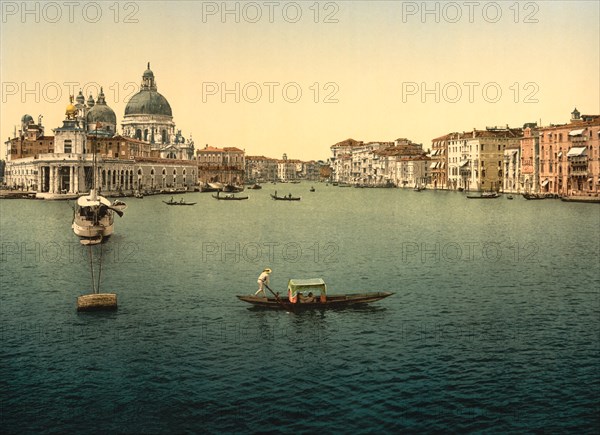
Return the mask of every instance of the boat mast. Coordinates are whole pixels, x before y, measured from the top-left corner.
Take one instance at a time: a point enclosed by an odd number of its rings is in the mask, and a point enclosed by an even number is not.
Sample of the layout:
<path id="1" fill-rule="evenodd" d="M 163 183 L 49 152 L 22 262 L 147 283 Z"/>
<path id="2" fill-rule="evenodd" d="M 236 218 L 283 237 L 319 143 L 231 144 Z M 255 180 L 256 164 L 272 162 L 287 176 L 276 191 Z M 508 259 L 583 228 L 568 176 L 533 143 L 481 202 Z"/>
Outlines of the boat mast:
<path id="1" fill-rule="evenodd" d="M 92 187 L 90 196 L 92 201 L 97 201 L 97 193 L 96 189 L 97 183 L 97 168 L 96 151 L 98 126 L 96 123 L 95 130 L 95 140 L 92 141 L 93 164 Z"/>

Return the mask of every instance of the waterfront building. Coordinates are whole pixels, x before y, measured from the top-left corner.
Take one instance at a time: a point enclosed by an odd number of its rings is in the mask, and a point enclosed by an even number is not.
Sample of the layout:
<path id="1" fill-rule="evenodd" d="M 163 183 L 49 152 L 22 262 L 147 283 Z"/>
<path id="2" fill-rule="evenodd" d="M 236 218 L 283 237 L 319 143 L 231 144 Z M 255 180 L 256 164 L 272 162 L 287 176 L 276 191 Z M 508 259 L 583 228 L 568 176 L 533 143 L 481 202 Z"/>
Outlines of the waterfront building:
<path id="1" fill-rule="evenodd" d="M 279 181 L 290 181 L 299 179 L 301 177 L 303 169 L 303 164 L 300 160 L 294 159 L 288 159 L 287 154 L 284 153 L 281 159 L 277 161 L 277 176 Z"/>
<path id="2" fill-rule="evenodd" d="M 247 156 L 245 160 L 245 171 L 246 179 L 258 182 L 272 182 L 277 181 L 278 167 L 277 159 L 270 158 L 263 156 Z"/>
<path id="3" fill-rule="evenodd" d="M 325 162 L 321 161 L 316 161 L 312 160 L 302 162 L 302 170 L 299 176 L 301 179 L 309 181 L 318 181 L 328 178 L 328 175 L 322 176 L 322 167 L 327 166 Z"/>
<path id="4" fill-rule="evenodd" d="M 521 174 L 519 184 L 522 192 L 529 193 L 535 193 L 539 192 L 539 133 L 536 122 L 529 124 L 525 124 L 523 132 L 523 136 L 520 141 L 521 169 L 520 167 Z"/>
<path id="5" fill-rule="evenodd" d="M 510 145 L 505 148 L 503 158 L 503 178 L 502 191 L 510 193 L 519 193 L 521 190 L 520 182 L 522 178 L 521 175 L 521 156 L 520 145 Z"/>
<path id="6" fill-rule="evenodd" d="M 466 177 L 463 177 L 464 173 L 464 169 L 461 174 L 462 167 L 467 164 L 467 155 L 462 153 L 466 148 L 467 137 L 465 133 L 460 133 L 457 132 L 448 134 L 445 140 L 447 143 L 447 168 L 446 176 L 448 189 L 456 190 L 459 189 L 465 189 Z"/>
<path id="7" fill-rule="evenodd" d="M 575 107 L 568 124 L 547 126 L 539 129 L 540 164 L 539 173 L 540 192 L 569 196 L 588 195 L 598 195 L 600 184 L 600 115 L 582 115 Z"/>
<path id="8" fill-rule="evenodd" d="M 352 159 L 351 182 L 360 184 L 371 185 L 384 183 L 386 175 L 385 171 L 386 163 L 381 161 L 380 155 L 376 153 L 379 150 L 392 147 L 394 144 L 391 142 L 370 142 L 363 143 L 353 148 L 351 152 Z"/>
<path id="9" fill-rule="evenodd" d="M 423 150 L 421 144 L 416 144 L 406 138 L 398 139 L 385 148 L 375 151 L 376 158 L 375 161 L 379 162 L 379 166 L 383 172 L 383 178 L 376 180 L 376 184 L 387 184 L 391 183 L 399 187 L 407 187 L 424 186 L 429 183 L 430 179 L 429 165 L 431 160 Z"/>
<path id="10" fill-rule="evenodd" d="M 448 186 L 452 189 L 461 189 L 473 191 L 493 190 L 498 191 L 503 187 L 503 162 L 505 149 L 518 147 L 522 136 L 522 129 L 507 127 L 488 127 L 484 130 L 473 129 L 473 132 L 452 133 L 447 137 L 448 145 Z"/>
<path id="11" fill-rule="evenodd" d="M 329 159 L 332 170 L 332 181 L 337 182 L 350 182 L 352 171 L 352 150 L 364 143 L 361 141 L 357 141 L 351 138 L 345 140 L 335 144 L 330 147 L 333 156 Z"/>
<path id="12" fill-rule="evenodd" d="M 237 184 L 242 184 L 244 180 L 245 162 L 245 151 L 235 147 L 229 147 L 219 148 L 206 146 L 202 149 L 197 151 L 198 176 L 201 183 L 214 182 Z"/>
<path id="13" fill-rule="evenodd" d="M 407 185 L 424 184 L 428 182 L 429 176 L 428 168 L 421 167 L 429 158 L 425 156 L 421 144 L 416 144 L 405 138 L 399 138 L 392 142 L 370 142 L 366 143 L 349 139 L 331 146 L 332 156 L 330 160 L 333 181 L 366 185 L 385 185 L 391 183 L 399 185 Z"/>
<path id="14" fill-rule="evenodd" d="M 450 139 L 457 133 L 452 133 L 433 139 L 432 142 L 430 170 L 431 176 L 431 187 L 435 189 L 446 189 L 448 186 L 448 150 Z"/>

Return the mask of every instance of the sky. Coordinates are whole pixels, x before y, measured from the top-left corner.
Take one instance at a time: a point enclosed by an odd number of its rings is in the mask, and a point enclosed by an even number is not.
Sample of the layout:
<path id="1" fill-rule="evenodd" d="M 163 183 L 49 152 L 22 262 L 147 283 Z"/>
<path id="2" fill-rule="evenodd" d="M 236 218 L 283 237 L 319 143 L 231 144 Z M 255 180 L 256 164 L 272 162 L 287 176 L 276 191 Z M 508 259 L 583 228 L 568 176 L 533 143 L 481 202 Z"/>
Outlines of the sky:
<path id="1" fill-rule="evenodd" d="M 0 59 L 1 104 L 0 133 L 3 142 L 11 137 L 23 114 L 42 115 L 47 134 L 61 125 L 71 93 L 97 96 L 99 84 L 104 88 L 107 103 L 121 122 L 127 101 L 137 90 L 149 61 L 160 93 L 170 102 L 177 129 L 194 140 L 196 148 L 234 146 L 246 150 L 246 154 L 314 160 L 330 158 L 330 146 L 348 138 L 365 141 L 390 141 L 405 137 L 430 149 L 432 139 L 451 132 L 502 126 L 519 127 L 530 121 L 543 125 L 567 123 L 575 106 L 583 114 L 600 114 L 600 1 L 501 1 L 493 2 L 351 1 L 259 1 L 253 2 L 147 1 L 1 2 Z M 4 158 L 6 148 L 2 143 L 0 158 Z"/>

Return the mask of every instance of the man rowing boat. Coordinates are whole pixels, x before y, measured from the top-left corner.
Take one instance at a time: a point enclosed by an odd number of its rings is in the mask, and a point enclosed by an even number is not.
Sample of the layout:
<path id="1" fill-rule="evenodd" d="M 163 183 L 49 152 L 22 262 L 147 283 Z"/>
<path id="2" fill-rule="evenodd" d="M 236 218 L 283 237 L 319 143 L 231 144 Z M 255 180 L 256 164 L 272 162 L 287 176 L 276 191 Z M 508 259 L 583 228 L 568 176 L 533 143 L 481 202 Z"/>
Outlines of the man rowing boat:
<path id="1" fill-rule="evenodd" d="M 265 268 L 258 278 L 257 282 L 259 287 L 257 291 L 255 292 L 255 296 L 262 292 L 265 298 L 267 297 L 267 296 L 263 288 L 265 284 L 268 286 L 270 282 L 269 279 L 270 279 L 270 275 L 272 271 L 270 268 Z"/>

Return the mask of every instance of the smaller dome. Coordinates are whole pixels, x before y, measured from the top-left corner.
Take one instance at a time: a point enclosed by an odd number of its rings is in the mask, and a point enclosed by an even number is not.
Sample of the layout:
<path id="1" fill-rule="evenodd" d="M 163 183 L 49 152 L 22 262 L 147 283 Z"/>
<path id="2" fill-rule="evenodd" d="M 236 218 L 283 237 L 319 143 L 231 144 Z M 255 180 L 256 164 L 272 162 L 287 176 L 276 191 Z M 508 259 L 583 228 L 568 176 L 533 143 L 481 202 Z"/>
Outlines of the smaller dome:
<path id="1" fill-rule="evenodd" d="M 32 116 L 28 114 L 26 114 L 22 116 L 21 121 L 22 124 L 26 124 L 33 123 L 34 121 Z"/>
<path id="2" fill-rule="evenodd" d="M 89 107 L 93 107 L 95 104 L 95 102 L 91 94 L 90 95 L 87 101 L 87 106 Z"/>
<path id="3" fill-rule="evenodd" d="M 77 94 L 76 100 L 78 104 L 83 104 L 85 103 L 85 99 L 84 95 L 83 95 L 81 90 L 80 89 L 78 96 Z"/>
<path id="4" fill-rule="evenodd" d="M 68 119 L 75 119 L 75 115 L 76 116 L 78 111 L 76 107 L 74 106 L 72 100 L 72 96 L 71 98 L 71 102 L 67 105 L 65 113 Z"/>
<path id="5" fill-rule="evenodd" d="M 98 101 L 96 105 L 90 109 L 86 116 L 86 120 L 89 126 L 98 122 L 104 124 L 110 124 L 114 127 L 117 123 L 117 116 L 113 110 L 106 105 L 106 101 L 104 99 L 104 95 L 102 92 L 98 97 Z"/>
<path id="6" fill-rule="evenodd" d="M 148 61 L 147 69 L 143 74 L 143 78 L 153 78 L 154 76 L 153 72 L 150 69 L 150 64 Z"/>

